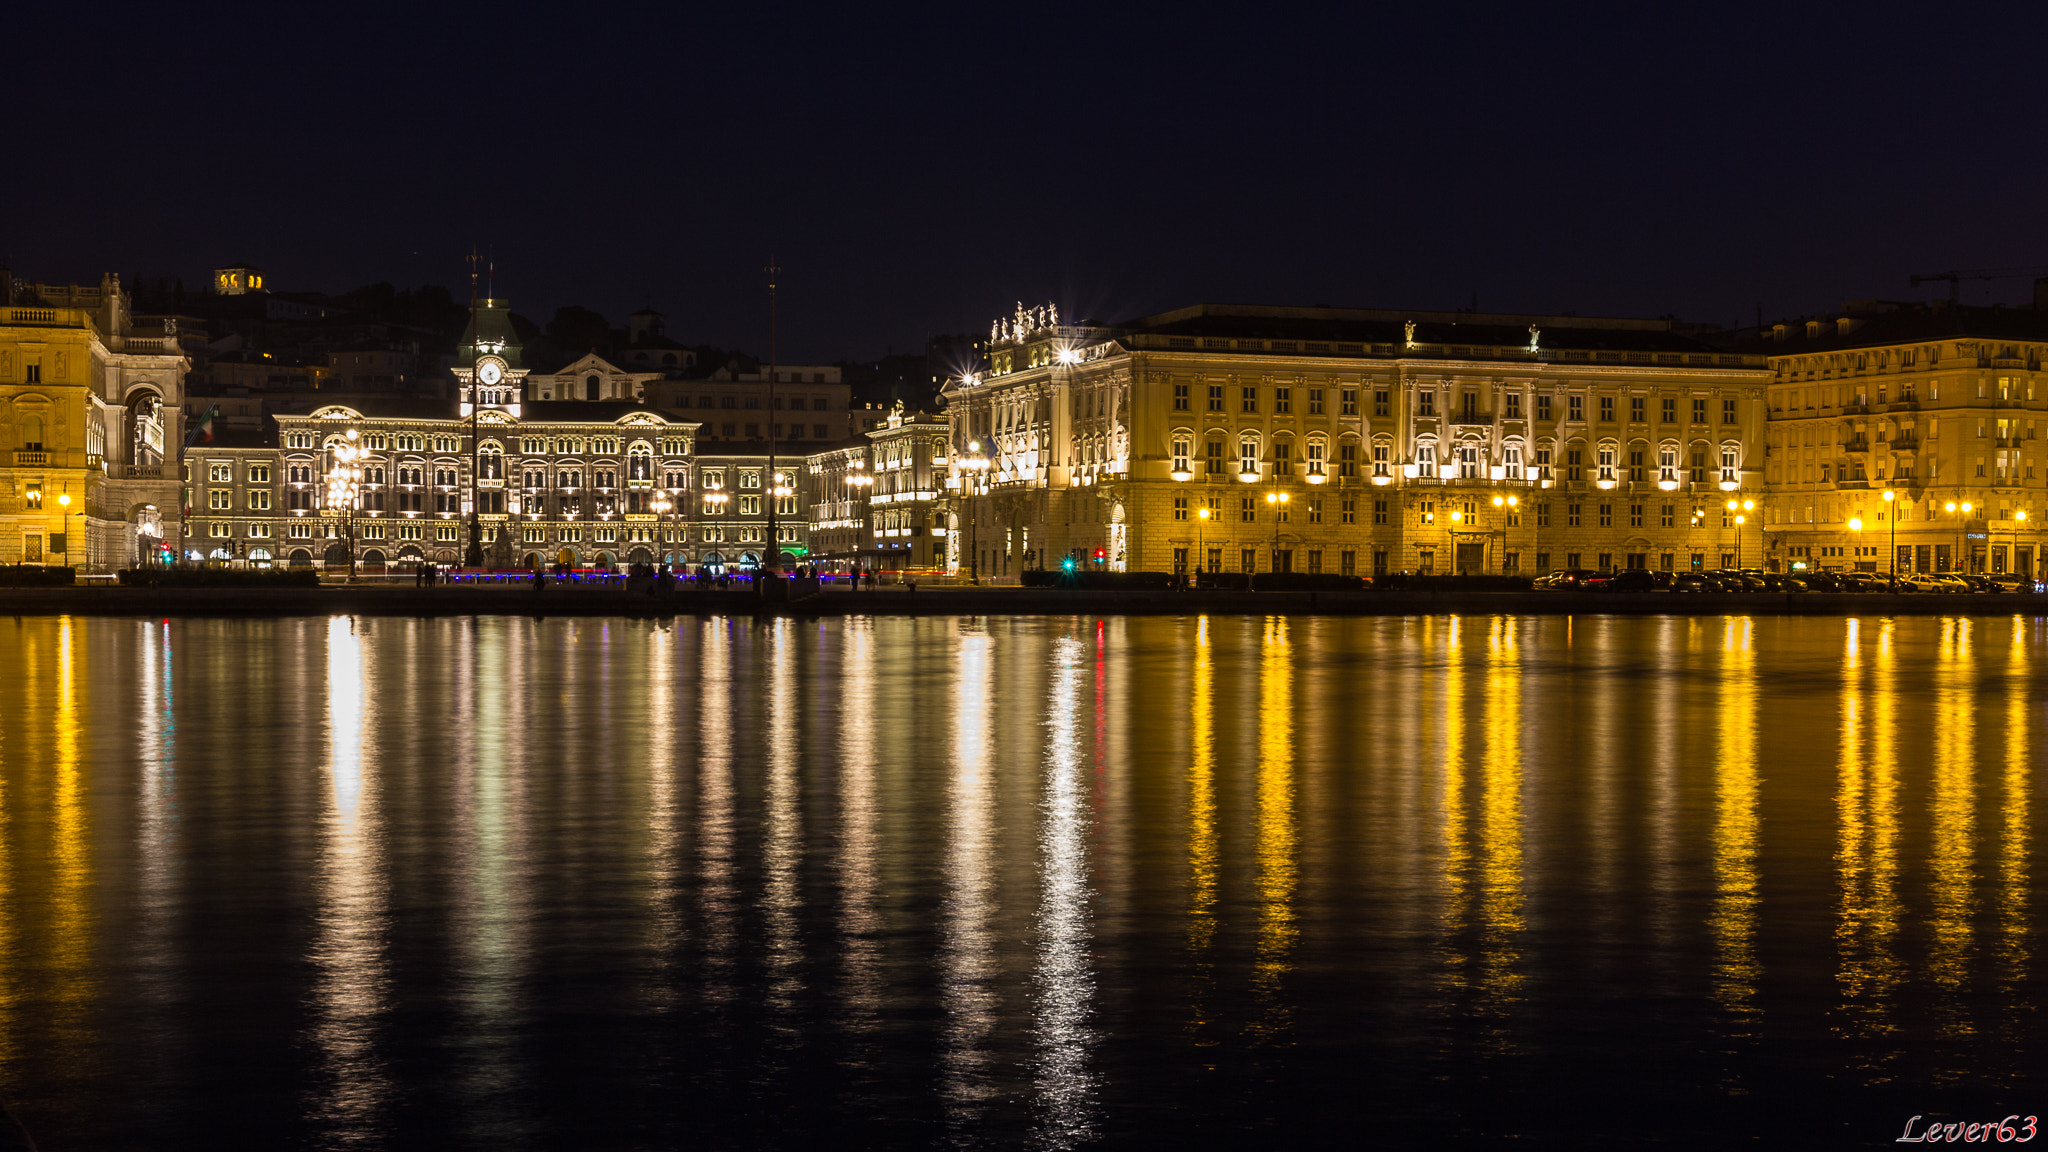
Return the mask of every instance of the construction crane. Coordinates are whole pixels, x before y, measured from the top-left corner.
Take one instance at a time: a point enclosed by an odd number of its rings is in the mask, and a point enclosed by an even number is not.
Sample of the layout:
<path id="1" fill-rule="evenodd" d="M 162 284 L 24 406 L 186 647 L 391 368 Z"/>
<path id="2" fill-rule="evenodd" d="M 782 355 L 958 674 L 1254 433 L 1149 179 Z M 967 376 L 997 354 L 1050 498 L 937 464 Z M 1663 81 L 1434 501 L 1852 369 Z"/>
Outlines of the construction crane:
<path id="1" fill-rule="evenodd" d="M 2022 269 L 1978 269 L 1974 270 L 1954 270 L 1931 274 L 1914 274 L 1909 277 L 1909 284 L 1917 289 L 1923 282 L 1944 281 L 1949 283 L 1949 299 L 1952 303 L 1958 301 L 1959 285 L 1962 280 L 1995 280 L 2015 278 L 2040 278 L 2043 273 Z"/>

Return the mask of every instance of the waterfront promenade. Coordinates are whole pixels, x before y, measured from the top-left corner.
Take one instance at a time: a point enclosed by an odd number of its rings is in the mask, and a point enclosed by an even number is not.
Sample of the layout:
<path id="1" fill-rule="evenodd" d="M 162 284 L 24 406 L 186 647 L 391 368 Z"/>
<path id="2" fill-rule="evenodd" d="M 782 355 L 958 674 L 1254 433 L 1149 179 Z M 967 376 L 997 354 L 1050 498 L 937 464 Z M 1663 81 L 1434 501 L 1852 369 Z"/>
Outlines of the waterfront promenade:
<path id="1" fill-rule="evenodd" d="M 136 588 L 112 586 L 0 589 L 0 615 L 195 616 L 584 616 L 795 615 L 1280 615 L 1395 616 L 1466 615 L 1584 615 L 2048 616 L 2048 596 L 2013 594 L 1942 595 L 1876 594 L 1498 592 L 1463 590 L 1369 590 L 1353 592 L 1144 592 L 976 587 L 888 587 L 858 591 L 835 589 L 783 603 L 765 602 L 751 590 L 677 590 L 664 594 L 615 586 L 534 588 L 522 583 L 496 586 L 325 585 L 307 588 Z"/>

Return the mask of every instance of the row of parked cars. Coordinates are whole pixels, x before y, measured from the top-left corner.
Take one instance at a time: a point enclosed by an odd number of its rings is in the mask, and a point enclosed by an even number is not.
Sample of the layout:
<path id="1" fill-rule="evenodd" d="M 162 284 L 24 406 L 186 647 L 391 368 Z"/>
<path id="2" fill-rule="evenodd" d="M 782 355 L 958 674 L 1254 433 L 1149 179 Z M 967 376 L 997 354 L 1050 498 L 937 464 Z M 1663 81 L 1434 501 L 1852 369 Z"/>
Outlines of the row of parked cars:
<path id="1" fill-rule="evenodd" d="M 1772 573 L 1753 569 L 1669 572 L 1635 569 L 1606 571 L 1571 569 L 1553 571 L 1533 581 L 1532 588 L 1542 591 L 1665 592 L 1684 593 L 1731 592 L 1921 593 L 1926 594 L 2033 593 L 2048 591 L 2045 582 L 2016 574 L 1970 575 L 1954 573 L 1901 574 L 1895 578 L 1887 573 L 1849 572 Z"/>

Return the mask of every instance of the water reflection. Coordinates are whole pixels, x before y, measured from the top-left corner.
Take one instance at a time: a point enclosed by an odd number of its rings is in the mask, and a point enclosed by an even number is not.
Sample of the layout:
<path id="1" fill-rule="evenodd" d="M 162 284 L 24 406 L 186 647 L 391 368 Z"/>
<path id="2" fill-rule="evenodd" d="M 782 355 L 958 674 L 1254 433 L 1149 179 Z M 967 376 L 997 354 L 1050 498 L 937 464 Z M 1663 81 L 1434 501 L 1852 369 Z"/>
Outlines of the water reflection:
<path id="1" fill-rule="evenodd" d="M 1835 1116 L 1946 1085 L 1986 1098 L 2033 1081 L 2041 769 L 2033 691 L 2048 639 L 2035 619 L 1578 618 L 964 620 L 548 622 L 522 620 L 215 623 L 51 620 L 1 628 L 0 855 L 0 1095 L 50 1111 L 67 1147 L 162 1147 L 233 1114 L 246 1147 L 573 1145 L 908 1145 L 1200 1143 L 1220 1131 L 1297 1144 L 1315 1107 L 1407 1110 L 1460 1134 L 1559 1143 L 1599 1093 L 1650 1094 L 1712 1119 L 1734 1093 L 1827 1101 Z M 1427 1137 L 1397 1118 L 1379 1135 L 1407 1144 Z"/>
<path id="2" fill-rule="evenodd" d="M 1905 971 L 1896 953 L 1901 911 L 1897 888 L 1899 820 L 1894 621 L 1846 620 L 1843 639 L 1837 803 L 1840 908 L 1835 933 L 1845 1033 L 1862 1043 L 1860 1070 L 1868 1082 L 1882 1082 L 1898 1050 L 1886 1039 L 1894 1030 L 1894 996 Z"/>
<path id="3" fill-rule="evenodd" d="M 373 717 L 366 684 L 377 669 L 350 617 L 331 618 L 326 635 L 327 692 L 326 747 L 321 772 L 326 785 L 320 830 L 316 935 L 310 954 L 316 969 L 312 1039 L 323 1058 L 322 1083 L 311 1109 L 336 1146 L 358 1142 L 377 1120 L 393 1087 L 376 1047 L 390 989 L 383 942 L 387 909 L 376 774 L 379 765 L 364 753 Z"/>
<path id="4" fill-rule="evenodd" d="M 1034 1029 L 1035 1143 L 1048 1148 L 1073 1148 L 1094 1135 L 1095 1077 L 1088 1064 L 1094 1040 L 1089 1023 L 1095 981 L 1090 958 L 1089 880 L 1086 853 L 1085 783 L 1078 724 L 1087 654 L 1081 642 L 1066 636 L 1055 643 L 1049 701 L 1040 835 L 1041 902 L 1037 920 L 1037 1016 Z"/>
<path id="5" fill-rule="evenodd" d="M 1966 1003 L 1954 994 L 1968 981 L 1974 922 L 1976 680 L 1972 649 L 1974 621 L 1962 618 L 1943 620 L 1935 672 L 1935 708 L 1932 799 L 1931 894 L 1929 973 L 1946 994 L 1940 1002 L 1945 1033 L 1965 1036 L 1974 1030 Z"/>
<path id="6" fill-rule="evenodd" d="M 952 687 L 953 724 L 948 802 L 951 810 L 945 856 L 947 882 L 940 980 L 946 1022 L 940 1050 L 944 1071 L 942 1091 L 955 1140 L 971 1143 L 987 1105 L 998 1092 L 988 1045 L 998 1020 L 996 934 L 991 922 L 997 905 L 994 874 L 995 796 L 991 732 L 993 641 L 983 629 L 968 626 L 958 640 L 958 683 Z"/>
<path id="7" fill-rule="evenodd" d="M 1723 622 L 1716 722 L 1720 733 L 1715 762 L 1715 814 L 1713 832 L 1715 896 L 1711 925 L 1718 949 L 1713 981 L 1715 998 L 1732 1019 L 1754 1016 L 1756 987 L 1760 974 L 1756 953 L 1758 904 L 1758 782 L 1756 755 L 1757 693 L 1752 618 L 1738 617 Z M 1752 1035 L 1753 1022 L 1736 1026 L 1734 1036 Z"/>

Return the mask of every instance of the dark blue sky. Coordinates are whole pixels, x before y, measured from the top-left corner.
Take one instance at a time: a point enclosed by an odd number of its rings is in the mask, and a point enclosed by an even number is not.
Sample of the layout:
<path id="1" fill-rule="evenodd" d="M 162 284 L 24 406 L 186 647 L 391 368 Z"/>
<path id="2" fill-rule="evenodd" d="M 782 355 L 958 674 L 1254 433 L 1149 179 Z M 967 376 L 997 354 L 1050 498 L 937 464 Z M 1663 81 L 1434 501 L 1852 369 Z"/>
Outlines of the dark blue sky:
<path id="1" fill-rule="evenodd" d="M 1908 297 L 1907 274 L 1983 266 L 2048 271 L 2041 219 L 2044 90 L 2028 57 L 2047 23 L 2036 8 L 1713 6 L 1129 6 L 604 6 L 440 10 L 430 6 L 56 7 L 22 19 L 9 64 L 11 168 L 0 189 L 0 253 L 28 278 L 89 280 L 103 270 L 202 277 L 216 263 L 253 261 L 283 290 L 462 281 L 472 239 L 495 254 L 499 292 L 536 320 L 571 302 L 621 316 L 650 301 L 684 340 L 765 348 L 764 263 L 772 249 L 783 271 L 784 360 L 877 356 L 947 330 L 981 331 L 1017 299 L 1111 320 L 1201 300 L 1423 308 L 1666 314 L 1725 323 L 1835 307 L 1851 296 Z M 2026 299 L 2025 279 L 1965 286 L 1966 300 Z"/>

